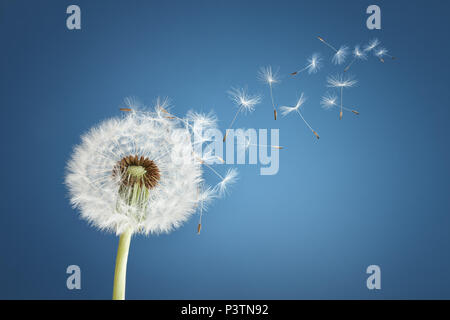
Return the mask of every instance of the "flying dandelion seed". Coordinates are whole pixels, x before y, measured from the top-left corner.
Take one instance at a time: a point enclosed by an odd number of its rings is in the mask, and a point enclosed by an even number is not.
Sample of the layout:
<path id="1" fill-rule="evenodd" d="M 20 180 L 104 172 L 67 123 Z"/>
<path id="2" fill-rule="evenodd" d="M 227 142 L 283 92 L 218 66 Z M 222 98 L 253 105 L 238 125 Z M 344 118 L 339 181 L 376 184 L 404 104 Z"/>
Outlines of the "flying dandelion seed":
<path id="1" fill-rule="evenodd" d="M 133 110 L 130 108 L 121 108 L 118 110 L 125 112 L 130 112 Z"/>
<path id="2" fill-rule="evenodd" d="M 326 95 L 322 97 L 321 103 L 322 107 L 326 110 L 329 110 L 337 107 L 339 109 L 338 98 L 336 95 L 327 93 Z M 359 112 L 353 109 L 347 108 L 344 106 L 341 108 L 345 111 L 351 112 L 356 115 L 359 115 Z"/>
<path id="3" fill-rule="evenodd" d="M 343 116 L 343 89 L 352 87 L 357 84 L 357 80 L 353 79 L 351 76 L 345 77 L 342 75 L 338 75 L 334 76 L 330 76 L 327 78 L 328 86 L 328 87 L 339 88 L 340 90 L 340 110 L 339 119 L 341 120 Z"/>
<path id="4" fill-rule="evenodd" d="M 364 48 L 365 53 L 366 52 L 369 52 L 376 48 L 380 43 L 380 41 L 376 38 L 370 41 L 369 42 Z"/>
<path id="5" fill-rule="evenodd" d="M 345 60 L 348 54 L 348 47 L 346 46 L 342 46 L 338 49 L 324 40 L 322 37 L 318 36 L 317 38 L 323 43 L 333 50 L 335 53 L 332 59 L 332 62 L 335 64 L 339 65 L 345 62 Z"/>
<path id="6" fill-rule="evenodd" d="M 341 46 L 338 50 L 333 57 L 332 62 L 335 64 L 340 65 L 345 62 L 346 58 L 348 54 L 348 47 L 344 46 Z"/>
<path id="7" fill-rule="evenodd" d="M 385 62 L 384 57 L 386 56 L 394 60 L 397 58 L 393 56 L 389 54 L 388 55 L 388 50 L 384 48 L 380 48 L 376 50 L 374 54 L 383 64 Z"/>
<path id="8" fill-rule="evenodd" d="M 248 112 L 254 112 L 255 106 L 261 102 L 261 97 L 258 95 L 249 95 L 245 89 L 232 88 L 230 91 L 228 91 L 230 98 L 234 103 L 238 109 L 235 114 L 234 117 L 227 130 L 232 128 L 234 123 L 236 120 L 238 115 L 241 111 Z M 226 141 L 227 131 L 224 136 L 223 141 L 224 142 Z"/>
<path id="9" fill-rule="evenodd" d="M 319 54 L 318 53 L 314 53 L 308 60 L 308 64 L 303 68 L 295 72 L 291 73 L 292 76 L 294 76 L 303 72 L 307 70 L 309 74 L 316 73 L 317 73 L 320 68 L 322 63 L 321 62 L 322 60 Z"/>
<path id="10" fill-rule="evenodd" d="M 280 82 L 277 71 L 273 72 L 271 66 L 267 66 L 269 67 L 261 67 L 258 73 L 258 79 L 263 82 L 267 84 L 269 86 L 271 101 L 273 106 L 274 114 L 274 119 L 277 120 L 277 112 L 274 100 L 273 91 L 273 85 L 274 85 Z"/>
<path id="11" fill-rule="evenodd" d="M 194 152 L 194 135 L 192 129 L 196 124 L 187 124 L 195 118 L 177 119 L 167 119 L 166 113 L 162 111 L 162 105 L 158 105 L 153 112 L 134 111 L 121 118 L 115 118 L 102 122 L 83 136 L 80 145 L 76 146 L 67 167 L 65 182 L 70 192 L 71 204 L 80 210 L 82 218 L 99 229 L 113 232 L 120 236 L 116 262 L 113 291 L 113 299 L 125 299 L 126 267 L 130 242 L 133 234 L 153 234 L 168 233 L 182 225 L 200 206 L 203 213 L 206 203 L 214 198 L 224 195 L 227 187 L 236 180 L 236 170 L 221 177 L 220 182 L 214 187 L 203 187 L 200 196 L 198 190 L 204 183 L 202 167 Z M 201 118 L 212 126 L 216 126 L 212 118 Z"/>
<path id="12" fill-rule="evenodd" d="M 333 50 L 333 51 L 338 52 L 338 51 L 335 47 L 331 45 L 322 38 L 323 37 L 318 36 L 317 38 L 326 45 Z"/>
<path id="13" fill-rule="evenodd" d="M 353 51 L 353 59 L 350 63 L 344 70 L 344 72 L 347 72 L 356 60 L 366 60 L 367 58 L 367 56 L 365 52 L 361 50 L 359 45 L 356 45 Z"/>
<path id="14" fill-rule="evenodd" d="M 312 132 L 316 137 L 318 139 L 320 138 L 318 134 L 310 125 L 305 119 L 300 110 L 306 101 L 306 96 L 305 98 L 304 93 L 302 93 L 295 106 L 291 107 L 292 106 L 283 106 L 280 108 L 283 116 L 285 116 L 293 112 L 296 112 L 301 118 L 306 125 Z"/>

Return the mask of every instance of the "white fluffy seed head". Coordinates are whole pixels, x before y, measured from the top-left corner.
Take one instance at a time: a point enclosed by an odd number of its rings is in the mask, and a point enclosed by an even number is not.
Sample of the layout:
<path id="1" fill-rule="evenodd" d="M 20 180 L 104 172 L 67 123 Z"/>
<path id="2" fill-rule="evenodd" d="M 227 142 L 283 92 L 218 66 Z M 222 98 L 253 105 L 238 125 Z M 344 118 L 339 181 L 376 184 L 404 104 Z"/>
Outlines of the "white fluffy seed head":
<path id="1" fill-rule="evenodd" d="M 67 165 L 67 173 L 65 182 L 69 190 L 72 205 L 80 210 L 81 217 L 97 228 L 120 234 L 128 229 L 135 233 L 149 234 L 167 233 L 181 226 L 196 210 L 200 201 L 206 202 L 210 198 L 218 196 L 218 191 L 214 195 L 210 191 L 199 196 L 199 186 L 204 183 L 202 175 L 202 167 L 194 152 L 193 130 L 196 120 L 213 127 L 215 123 L 213 118 L 192 113 L 185 119 L 169 117 L 164 112 L 160 112 L 161 100 L 153 112 L 132 112 L 121 118 L 114 118 L 104 121 L 82 136 L 82 142 L 76 147 Z M 123 197 L 124 183 L 122 177 L 114 173 L 117 163 L 129 156 L 143 157 L 150 160 L 157 166 L 160 175 L 157 185 L 149 189 L 139 188 L 142 195 L 136 194 L 146 202 L 135 205 Z"/>

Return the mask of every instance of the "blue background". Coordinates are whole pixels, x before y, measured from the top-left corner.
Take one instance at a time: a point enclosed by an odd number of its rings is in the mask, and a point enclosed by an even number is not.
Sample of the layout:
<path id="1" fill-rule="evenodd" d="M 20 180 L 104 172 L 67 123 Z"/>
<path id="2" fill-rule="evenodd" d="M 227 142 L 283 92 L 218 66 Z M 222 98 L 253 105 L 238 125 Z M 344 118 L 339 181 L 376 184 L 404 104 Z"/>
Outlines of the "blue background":
<path id="1" fill-rule="evenodd" d="M 265 99 L 253 114 L 239 117 L 236 126 L 250 128 L 280 128 L 280 172 L 273 176 L 260 176 L 258 165 L 239 165 L 240 179 L 228 197 L 214 203 L 204 219 L 202 235 L 196 235 L 197 218 L 193 218 L 180 229 L 168 235 L 133 238 L 128 265 L 127 299 L 345 299 L 450 298 L 449 135 L 449 66 L 448 21 L 449 1 L 375 1 L 382 9 L 382 30 L 367 30 L 365 9 L 374 1 L 121 1 L 1 1 L 0 12 L 1 168 L 0 298 L 39 299 L 110 299 L 118 238 L 89 227 L 70 206 L 64 182 L 65 164 L 81 134 L 106 117 L 117 116 L 124 97 L 132 95 L 149 104 L 158 96 L 170 96 L 179 115 L 192 108 L 205 111 L 214 109 L 224 130 L 236 111 L 225 93 L 232 86 L 248 85 L 249 91 L 262 93 Z M 340 122 L 337 113 L 320 109 L 319 101 L 326 90 L 326 77 L 343 69 L 330 64 L 332 52 L 315 38 L 318 34 L 336 45 L 364 43 L 376 36 L 399 59 L 382 64 L 372 56 L 367 62 L 355 64 L 350 71 L 360 80 L 357 87 L 345 91 L 344 103 L 357 106 L 362 115 L 346 114 Z M 309 97 L 303 113 L 322 137 L 318 142 L 295 114 L 274 122 L 267 87 L 255 80 L 258 67 L 266 65 L 279 67 L 284 81 L 273 90 L 278 105 L 293 104 L 302 91 Z M 321 52 L 326 64 L 318 74 L 290 79 L 288 73 L 298 69 L 313 52 Z M 82 12 L 82 30 L 70 32 L 66 27 L 66 7 L 78 3 Z M 82 290 L 66 289 L 66 267 L 72 263 L 82 267 Z M 382 269 L 382 289 L 371 291 L 366 288 L 366 268 L 373 263 Z"/>

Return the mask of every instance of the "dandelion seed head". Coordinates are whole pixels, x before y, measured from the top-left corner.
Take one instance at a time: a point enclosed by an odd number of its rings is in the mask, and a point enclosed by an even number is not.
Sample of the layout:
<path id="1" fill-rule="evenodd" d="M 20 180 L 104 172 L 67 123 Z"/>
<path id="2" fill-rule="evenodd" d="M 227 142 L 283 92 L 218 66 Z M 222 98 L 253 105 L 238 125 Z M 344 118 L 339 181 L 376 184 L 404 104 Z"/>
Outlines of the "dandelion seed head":
<path id="1" fill-rule="evenodd" d="M 143 111 L 127 113 L 125 117 L 117 117 L 102 122 L 83 135 L 80 144 L 75 147 L 67 166 L 66 184 L 69 190 L 71 204 L 80 211 L 81 217 L 97 228 L 119 234 L 129 230 L 133 233 L 167 233 L 179 227 L 195 212 L 199 202 L 198 187 L 204 183 L 202 167 L 195 155 L 192 132 L 183 126 L 189 119 L 168 119 L 167 114 L 160 112 L 160 107 L 165 104 L 160 101 L 154 111 Z M 215 122 L 210 118 L 191 113 L 190 120 L 205 122 L 212 126 Z M 229 178 L 226 184 L 233 182 Z M 208 200 L 202 197 L 202 201 Z"/>
<path id="2" fill-rule="evenodd" d="M 247 89 L 237 88 L 233 88 L 228 92 L 230 97 L 230 98 L 235 104 L 238 108 L 242 108 L 245 111 L 251 112 L 254 111 L 256 105 L 260 103 L 262 98 L 258 95 L 249 95 L 246 90 Z"/>
<path id="3" fill-rule="evenodd" d="M 328 87 L 343 88 L 348 88 L 352 87 L 357 84 L 357 80 L 356 80 L 351 76 L 345 76 L 341 74 L 337 74 L 339 75 L 331 76 L 327 77 Z"/>
<path id="4" fill-rule="evenodd" d="M 332 61 L 335 64 L 339 65 L 345 62 L 345 60 L 348 54 L 348 47 L 346 46 L 341 46 L 338 50 L 334 55 Z"/>
<path id="5" fill-rule="evenodd" d="M 258 72 L 258 79 L 263 82 L 271 86 L 272 85 L 280 82 L 279 76 L 278 75 L 278 71 L 272 71 L 272 67 L 270 66 L 266 66 L 268 67 L 261 67 L 259 71 Z"/>

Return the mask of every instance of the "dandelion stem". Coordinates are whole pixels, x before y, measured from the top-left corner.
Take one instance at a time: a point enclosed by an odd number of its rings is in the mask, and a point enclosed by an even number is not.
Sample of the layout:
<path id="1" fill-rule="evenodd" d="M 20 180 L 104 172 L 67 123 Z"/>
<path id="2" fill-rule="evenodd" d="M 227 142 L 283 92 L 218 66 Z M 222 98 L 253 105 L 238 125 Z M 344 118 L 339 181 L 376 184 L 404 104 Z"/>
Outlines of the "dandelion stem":
<path id="1" fill-rule="evenodd" d="M 118 248 L 116 260 L 115 274 L 114 278 L 113 295 L 113 300 L 125 300 L 126 275 L 127 263 L 128 256 L 131 237 L 132 233 L 131 230 L 127 230 L 120 235 Z"/>

